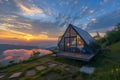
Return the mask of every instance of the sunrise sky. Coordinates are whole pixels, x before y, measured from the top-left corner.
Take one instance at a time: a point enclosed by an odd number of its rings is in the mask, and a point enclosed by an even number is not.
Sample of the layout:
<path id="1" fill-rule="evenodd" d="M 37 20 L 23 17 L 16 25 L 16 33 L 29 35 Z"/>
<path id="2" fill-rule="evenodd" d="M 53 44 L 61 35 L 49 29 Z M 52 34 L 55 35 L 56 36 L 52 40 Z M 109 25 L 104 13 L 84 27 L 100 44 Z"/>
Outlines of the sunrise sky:
<path id="1" fill-rule="evenodd" d="M 14 44 L 33 45 L 46 46 L 55 45 L 57 42 L 58 37 L 63 34 L 69 23 L 71 23 L 91 33 L 98 31 L 102 33 L 107 31 L 113 29 L 116 24 L 120 22 L 120 0 L 0 0 L 0 45 L 1 43 L 10 44 Z"/>

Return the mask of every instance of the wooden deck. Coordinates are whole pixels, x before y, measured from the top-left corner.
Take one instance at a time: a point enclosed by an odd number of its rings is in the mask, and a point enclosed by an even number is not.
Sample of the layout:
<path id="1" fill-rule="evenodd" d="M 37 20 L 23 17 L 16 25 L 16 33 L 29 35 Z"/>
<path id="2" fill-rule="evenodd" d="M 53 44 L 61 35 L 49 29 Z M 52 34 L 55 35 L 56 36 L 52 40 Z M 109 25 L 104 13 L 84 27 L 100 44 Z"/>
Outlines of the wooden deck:
<path id="1" fill-rule="evenodd" d="M 85 61 L 89 61 L 96 55 L 94 54 L 89 54 L 77 53 L 65 52 L 60 52 L 56 54 L 57 56 L 64 57 L 77 60 Z"/>

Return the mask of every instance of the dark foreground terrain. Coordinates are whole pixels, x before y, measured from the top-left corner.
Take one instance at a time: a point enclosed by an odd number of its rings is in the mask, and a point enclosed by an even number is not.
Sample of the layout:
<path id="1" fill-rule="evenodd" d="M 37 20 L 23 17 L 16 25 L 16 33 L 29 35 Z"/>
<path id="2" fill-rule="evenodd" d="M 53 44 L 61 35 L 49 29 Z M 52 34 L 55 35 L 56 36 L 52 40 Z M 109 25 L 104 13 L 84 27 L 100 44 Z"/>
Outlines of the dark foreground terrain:
<path id="1" fill-rule="evenodd" d="M 49 55 L 42 57 L 35 56 L 30 58 L 28 61 L 24 61 L 17 64 L 12 63 L 12 65 L 7 67 L 3 68 L 0 69 L 0 73 L 5 73 L 6 75 L 2 78 L 0 80 L 120 80 L 120 42 L 117 43 L 112 45 L 108 48 L 112 51 L 110 52 L 106 52 L 98 54 L 91 62 L 87 62 L 89 63 L 74 60 L 63 58 L 50 55 Z M 82 67 L 83 66 L 91 66 L 95 68 L 95 72 L 92 74 L 86 74 L 79 71 L 80 67 Z M 17 73 L 15 72 L 21 72 L 21 74 L 18 78 L 14 78 L 10 79 L 9 78 L 13 73 Z M 41 69 L 37 69 L 38 66 L 43 66 L 39 68 Z M 32 75 L 27 74 L 30 72 L 30 70 Z M 50 64 L 54 64 L 55 65 L 50 65 Z"/>

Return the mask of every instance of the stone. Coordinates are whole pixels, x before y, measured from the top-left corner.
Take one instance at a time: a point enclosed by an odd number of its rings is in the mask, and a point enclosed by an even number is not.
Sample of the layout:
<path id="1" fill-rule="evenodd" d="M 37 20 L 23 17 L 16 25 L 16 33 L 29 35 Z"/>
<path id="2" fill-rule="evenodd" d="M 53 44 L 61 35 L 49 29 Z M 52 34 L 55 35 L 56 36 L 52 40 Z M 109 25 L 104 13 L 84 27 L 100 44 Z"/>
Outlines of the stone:
<path id="1" fill-rule="evenodd" d="M 56 57 L 56 54 L 55 54 L 50 55 Z"/>
<path id="2" fill-rule="evenodd" d="M 49 68 L 50 67 L 54 67 L 58 65 L 54 63 L 53 63 L 48 63 Z"/>
<path id="3" fill-rule="evenodd" d="M 0 79 L 6 76 L 6 74 L 4 73 L 0 73 Z"/>
<path id="4" fill-rule="evenodd" d="M 90 67 L 84 66 L 80 68 L 80 72 L 83 72 L 89 74 L 93 74 L 95 70 L 95 68 L 94 67 Z"/>
<path id="5" fill-rule="evenodd" d="M 28 72 L 27 70 L 26 76 L 32 76 L 36 74 L 36 71 L 34 70 L 29 70 Z"/>
<path id="6" fill-rule="evenodd" d="M 58 65 L 56 64 L 53 64 L 49 65 L 49 67 L 54 67 Z"/>
<path id="7" fill-rule="evenodd" d="M 17 73 L 13 73 L 9 78 L 14 78 L 21 77 L 19 76 L 23 73 L 21 72 L 15 72 Z"/>
<path id="8" fill-rule="evenodd" d="M 44 66 L 37 66 L 36 69 L 40 71 L 46 69 L 46 67 Z"/>

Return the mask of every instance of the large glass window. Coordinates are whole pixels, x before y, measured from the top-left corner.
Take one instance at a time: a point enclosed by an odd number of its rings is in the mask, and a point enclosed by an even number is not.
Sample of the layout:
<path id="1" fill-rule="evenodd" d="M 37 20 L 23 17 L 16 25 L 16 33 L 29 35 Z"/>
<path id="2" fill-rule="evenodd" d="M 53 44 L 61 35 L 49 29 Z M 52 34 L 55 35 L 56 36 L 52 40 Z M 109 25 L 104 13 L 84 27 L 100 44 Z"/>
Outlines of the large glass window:
<path id="1" fill-rule="evenodd" d="M 76 33 L 71 27 L 70 32 L 70 36 L 76 36 Z"/>
<path id="2" fill-rule="evenodd" d="M 80 36 L 77 35 L 77 47 L 79 48 L 83 48 L 84 47 L 84 43 L 82 39 L 81 40 Z"/>
<path id="3" fill-rule="evenodd" d="M 70 51 L 74 49 L 76 50 L 81 49 L 84 47 L 84 43 L 80 36 L 71 28 L 67 29 L 67 30 L 61 41 L 60 45 L 61 49 L 66 51 Z"/>

